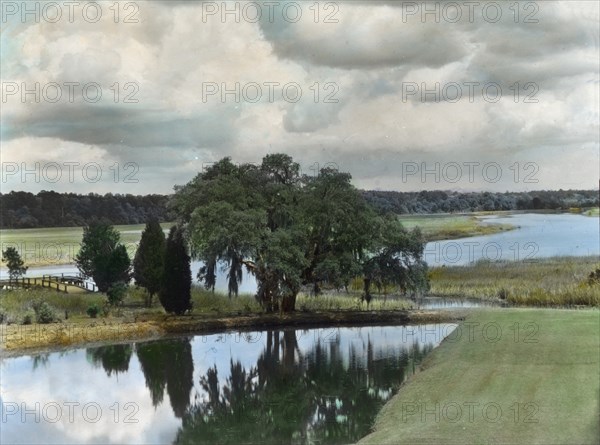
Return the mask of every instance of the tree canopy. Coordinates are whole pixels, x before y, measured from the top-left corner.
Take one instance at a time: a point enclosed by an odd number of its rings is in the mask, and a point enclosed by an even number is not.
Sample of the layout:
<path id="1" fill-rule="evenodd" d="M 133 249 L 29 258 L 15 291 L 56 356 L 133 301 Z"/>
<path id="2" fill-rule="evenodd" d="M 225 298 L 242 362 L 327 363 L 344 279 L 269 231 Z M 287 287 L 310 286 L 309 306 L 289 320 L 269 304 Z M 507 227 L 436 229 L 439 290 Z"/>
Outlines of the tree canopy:
<path id="1" fill-rule="evenodd" d="M 183 231 L 182 227 L 173 226 L 170 230 L 166 243 L 164 255 L 164 267 L 162 275 L 162 280 L 159 298 L 162 305 L 167 312 L 182 315 L 191 308 L 191 282 L 190 257 L 188 253 Z"/>
<path id="2" fill-rule="evenodd" d="M 164 263 L 165 247 L 165 236 L 162 228 L 157 219 L 153 219 L 147 222 L 140 240 L 133 262 L 134 269 L 133 276 L 137 285 L 145 288 L 148 294 L 146 301 L 148 307 L 152 306 L 152 298 L 160 289 L 162 284 Z"/>
<path id="3" fill-rule="evenodd" d="M 2 261 L 7 263 L 7 267 L 9 272 L 9 276 L 11 280 L 16 279 L 20 277 L 25 274 L 28 268 L 24 263 L 19 253 L 15 247 L 7 247 L 2 253 Z"/>
<path id="4" fill-rule="evenodd" d="M 120 241 L 120 234 L 114 227 L 104 222 L 94 222 L 84 228 L 81 247 L 75 259 L 78 268 L 82 275 L 92 278 L 101 292 L 106 292 L 114 284 L 118 282 L 128 283 L 130 279 L 130 273 L 131 263 L 125 247 Z"/>
<path id="5" fill-rule="evenodd" d="M 235 165 L 230 158 L 223 158 L 184 186 L 178 187 L 169 205 L 187 227 L 193 255 L 204 262 L 200 277 L 208 288 L 213 286 L 216 267 L 220 264 L 228 273 L 230 295 L 236 294 L 244 269 L 255 276 L 258 286 L 257 299 L 267 311 L 294 311 L 296 297 L 302 286 L 309 286 L 317 295 L 323 283 L 339 288 L 348 285 L 352 278 L 362 275 L 368 279 L 372 273 L 368 265 L 384 254 L 387 261 L 380 262 L 379 268 L 393 268 L 394 276 L 391 282 L 415 289 L 424 283 L 415 274 L 422 276 L 426 266 L 422 259 L 423 241 L 418 231 L 408 232 L 392 218 L 378 215 L 351 183 L 351 175 L 328 168 L 322 169 L 317 176 L 301 175 L 299 166 L 287 154 L 272 154 L 266 156 L 260 165 L 245 164 Z M 381 281 L 392 276 L 391 269 L 379 274 Z"/>

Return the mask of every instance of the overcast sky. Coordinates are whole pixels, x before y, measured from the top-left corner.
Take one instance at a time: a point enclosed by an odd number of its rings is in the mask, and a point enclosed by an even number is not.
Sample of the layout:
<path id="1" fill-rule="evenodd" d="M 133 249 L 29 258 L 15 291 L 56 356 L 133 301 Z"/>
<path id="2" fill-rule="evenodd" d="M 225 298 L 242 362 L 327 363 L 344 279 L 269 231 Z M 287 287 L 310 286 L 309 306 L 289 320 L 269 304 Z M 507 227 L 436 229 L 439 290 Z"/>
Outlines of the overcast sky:
<path id="1" fill-rule="evenodd" d="M 315 167 L 331 163 L 350 173 L 359 188 L 391 190 L 524 190 L 599 187 L 599 3 L 570 1 L 514 2 L 439 3 L 407 2 L 204 2 L 121 2 L 116 9 L 113 1 L 72 5 L 61 2 L 27 2 L 28 13 L 20 2 L 2 2 L 2 124 L 1 128 L 2 190 L 137 193 L 170 193 L 174 185 L 187 182 L 208 163 L 230 155 L 235 162 L 259 162 L 266 153 L 285 152 L 297 159 L 306 174 L 315 174 Z"/>

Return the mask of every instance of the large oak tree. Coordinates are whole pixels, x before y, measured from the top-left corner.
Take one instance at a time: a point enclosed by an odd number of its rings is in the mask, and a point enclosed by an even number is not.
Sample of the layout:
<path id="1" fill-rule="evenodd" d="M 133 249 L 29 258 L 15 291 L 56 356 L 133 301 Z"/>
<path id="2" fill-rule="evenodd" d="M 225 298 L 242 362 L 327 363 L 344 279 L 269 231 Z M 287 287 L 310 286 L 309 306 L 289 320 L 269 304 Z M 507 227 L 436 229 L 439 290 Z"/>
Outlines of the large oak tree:
<path id="1" fill-rule="evenodd" d="M 347 285 L 352 278 L 362 275 L 368 283 L 380 280 L 416 289 L 423 284 L 425 265 L 422 259 L 423 241 L 418 231 L 408 233 L 395 219 L 378 215 L 365 201 L 361 194 L 351 183 L 351 175 L 332 169 L 322 169 L 317 176 L 301 176 L 299 165 L 286 154 L 266 155 L 260 166 L 250 164 L 234 165 L 228 157 L 216 163 L 183 186 L 177 188 L 170 205 L 187 228 L 193 254 L 205 263 L 200 276 L 208 287 L 213 287 L 217 265 L 221 264 L 228 273 L 230 295 L 237 293 L 244 269 L 255 276 L 258 285 L 257 298 L 266 311 L 294 311 L 297 294 L 303 285 L 309 285 L 318 294 L 323 283 L 339 288 Z"/>

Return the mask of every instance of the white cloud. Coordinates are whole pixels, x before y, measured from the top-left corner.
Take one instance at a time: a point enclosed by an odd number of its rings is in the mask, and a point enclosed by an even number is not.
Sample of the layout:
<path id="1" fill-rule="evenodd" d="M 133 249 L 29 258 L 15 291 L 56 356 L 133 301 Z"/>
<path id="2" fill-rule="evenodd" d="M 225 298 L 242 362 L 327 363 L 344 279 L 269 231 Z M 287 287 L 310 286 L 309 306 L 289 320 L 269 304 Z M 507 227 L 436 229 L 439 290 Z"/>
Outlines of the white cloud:
<path id="1" fill-rule="evenodd" d="M 37 102 L 31 93 L 23 102 L 19 93 L 6 97 L 2 109 L 2 157 L 11 161 L 47 159 L 49 150 L 83 160 L 101 153 L 103 162 L 131 160 L 139 164 L 144 183 L 127 190 L 170 192 L 174 183 L 186 182 L 202 164 L 230 154 L 237 162 L 258 162 L 268 152 L 283 151 L 297 157 L 303 166 L 332 161 L 351 172 L 360 185 L 379 175 L 385 177 L 398 158 L 497 160 L 506 164 L 526 153 L 545 171 L 553 171 L 561 156 L 546 157 L 548 146 L 574 151 L 582 147 L 592 147 L 590 165 L 598 164 L 598 102 L 599 68 L 598 4 L 591 2 L 541 2 L 535 16 L 539 23 L 524 23 L 525 10 L 515 24 L 513 12 L 506 7 L 499 23 L 490 23 L 476 13 L 472 24 L 464 17 L 457 23 L 422 22 L 419 15 L 405 21 L 406 7 L 390 2 L 341 2 L 334 16 L 338 23 L 323 23 L 327 13 L 321 4 L 319 23 L 314 22 L 314 11 L 305 7 L 299 23 L 290 23 L 276 14 L 272 24 L 264 14 L 260 23 L 203 15 L 200 2 L 136 2 L 138 23 L 116 23 L 106 3 L 100 22 L 19 23 L 13 16 L 2 32 L 3 91 L 8 82 L 19 87 L 57 82 L 63 86 L 63 99 L 57 103 Z M 456 103 L 406 95 L 407 84 L 432 89 L 436 85 L 461 84 L 463 97 Z M 68 103 L 65 82 L 98 82 L 103 98 L 91 104 L 76 90 L 73 103 Z M 502 89 L 502 98 L 494 104 L 482 97 L 481 86 L 496 82 Z M 294 104 L 282 95 L 283 84 L 298 84 L 303 98 Z M 260 84 L 261 94 L 255 104 L 245 99 L 244 87 L 250 83 Z M 94 184 L 95 191 L 119 191 L 122 184 Z M 519 184 L 479 184 L 482 188 L 519 189 Z M 581 187 L 596 187 L 598 176 L 584 177 Z M 215 94 L 203 97 L 207 83 L 220 88 Z M 467 82 L 480 83 L 471 102 Z M 407 184 L 388 180 L 388 187 L 403 190 Z M 40 186 L 26 182 L 20 188 L 36 192 Z M 237 87 L 242 94 L 221 96 L 224 88 L 234 92 Z M 514 100 L 514 83 L 521 85 L 517 104 Z M 335 89 L 335 104 L 323 101 Z M 540 182 L 540 188 L 555 188 L 555 182 Z M 539 103 L 522 102 L 532 93 Z M 277 85 L 269 98 L 269 81 Z M 436 188 L 440 184 L 422 184 L 423 188 Z M 126 96 L 138 103 L 124 103 Z"/>

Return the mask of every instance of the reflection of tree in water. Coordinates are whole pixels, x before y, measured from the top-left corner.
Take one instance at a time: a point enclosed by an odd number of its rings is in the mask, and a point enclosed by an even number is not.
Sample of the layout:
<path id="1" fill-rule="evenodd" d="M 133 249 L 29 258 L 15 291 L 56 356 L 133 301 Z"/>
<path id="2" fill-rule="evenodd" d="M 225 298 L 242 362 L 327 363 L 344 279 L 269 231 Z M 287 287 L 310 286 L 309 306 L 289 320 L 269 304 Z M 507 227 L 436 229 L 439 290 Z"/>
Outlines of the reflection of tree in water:
<path id="1" fill-rule="evenodd" d="M 372 343 L 368 340 L 366 360 L 352 346 L 346 359 L 340 348 L 340 337 L 332 342 L 317 342 L 311 350 L 303 355 L 298 347 L 295 331 L 288 330 L 281 332 L 267 332 L 266 345 L 255 366 L 247 370 L 238 362 L 230 361 L 230 376 L 220 387 L 217 367 L 210 368 L 199 382 L 206 394 L 186 413 L 175 443 L 204 443 L 235 444 L 241 443 L 272 444 L 299 444 L 314 441 L 325 443 L 346 443 L 355 441 L 367 434 L 379 409 L 412 370 L 411 362 L 419 362 L 431 348 L 415 346 L 403 353 L 397 349 L 380 358 L 376 356 Z"/>
<path id="2" fill-rule="evenodd" d="M 137 344 L 136 350 L 140 364 L 146 380 L 146 385 L 150 391 L 152 402 L 156 408 L 163 400 L 165 388 L 173 410 L 176 416 L 181 418 L 190 404 L 190 393 L 193 386 L 193 363 L 190 340 L 187 338 L 170 341 L 157 341 Z"/>
<path id="3" fill-rule="evenodd" d="M 49 362 L 49 358 L 50 354 L 48 353 L 44 353 L 46 354 L 39 354 L 35 356 L 32 357 L 32 367 L 33 371 L 37 370 L 38 367 L 41 366 L 45 368 L 48 364 Z"/>
<path id="4" fill-rule="evenodd" d="M 124 345 L 114 345 L 92 348 L 88 348 L 86 351 L 87 360 L 96 366 L 102 366 L 109 377 L 113 372 L 117 374 L 121 372 L 128 372 L 129 364 L 132 352 L 132 345 L 122 344 Z"/>
<path id="5" fill-rule="evenodd" d="M 50 363 L 50 353 L 42 353 L 44 354 L 39 354 L 31 357 L 32 361 L 32 370 L 35 371 L 41 366 L 44 368 Z M 72 354 L 76 354 L 76 350 L 70 350 L 66 351 L 61 351 L 53 354 L 54 357 L 62 358 Z"/>

